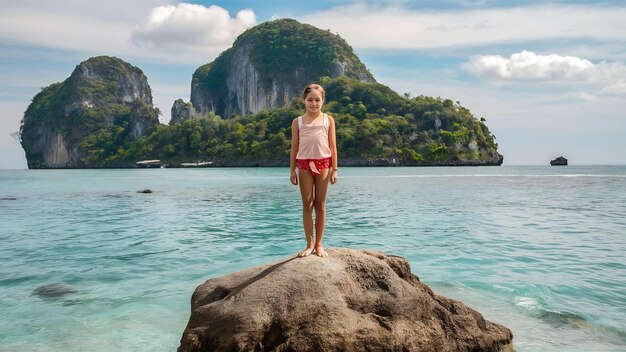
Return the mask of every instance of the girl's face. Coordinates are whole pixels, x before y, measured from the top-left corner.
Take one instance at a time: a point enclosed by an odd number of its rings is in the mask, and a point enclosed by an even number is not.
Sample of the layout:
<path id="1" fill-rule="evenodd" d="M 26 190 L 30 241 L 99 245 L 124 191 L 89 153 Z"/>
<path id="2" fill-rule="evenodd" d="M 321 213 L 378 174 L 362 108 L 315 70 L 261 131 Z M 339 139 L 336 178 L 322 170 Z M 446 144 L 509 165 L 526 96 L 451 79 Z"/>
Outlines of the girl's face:
<path id="1" fill-rule="evenodd" d="M 321 110 L 323 103 L 322 93 L 316 90 L 311 90 L 313 91 L 309 92 L 304 101 L 304 103 L 306 107 L 307 112 L 311 114 L 318 114 Z"/>

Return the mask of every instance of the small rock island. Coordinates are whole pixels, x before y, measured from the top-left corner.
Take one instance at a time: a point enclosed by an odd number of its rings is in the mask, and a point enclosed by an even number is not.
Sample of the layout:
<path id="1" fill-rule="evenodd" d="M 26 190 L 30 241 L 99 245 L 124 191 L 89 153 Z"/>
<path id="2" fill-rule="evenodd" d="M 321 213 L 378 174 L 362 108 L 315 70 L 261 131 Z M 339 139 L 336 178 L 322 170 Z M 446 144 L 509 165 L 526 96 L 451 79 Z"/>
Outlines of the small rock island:
<path id="1" fill-rule="evenodd" d="M 568 160 L 562 156 L 560 156 L 555 159 L 550 161 L 550 165 L 553 166 L 567 166 L 568 164 Z"/>
<path id="2" fill-rule="evenodd" d="M 411 273 L 409 263 L 403 258 L 376 251 L 337 248 L 329 250 L 330 257 L 287 258 L 267 265 L 252 268 L 221 277 L 210 279 L 196 289 L 191 300 L 191 315 L 177 351 L 468 351 L 514 351 L 512 344 L 512 332 L 506 327 L 485 320 L 480 313 L 459 302 L 436 294 L 415 275 Z"/>

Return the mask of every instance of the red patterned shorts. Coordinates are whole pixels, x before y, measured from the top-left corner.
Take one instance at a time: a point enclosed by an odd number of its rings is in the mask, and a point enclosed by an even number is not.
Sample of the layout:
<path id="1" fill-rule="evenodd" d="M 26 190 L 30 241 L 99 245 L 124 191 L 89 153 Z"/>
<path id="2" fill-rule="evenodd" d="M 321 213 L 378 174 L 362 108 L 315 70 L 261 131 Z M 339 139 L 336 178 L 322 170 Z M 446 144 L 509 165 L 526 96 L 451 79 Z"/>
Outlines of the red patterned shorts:
<path id="1" fill-rule="evenodd" d="M 313 163 L 317 169 L 317 170 L 321 172 L 325 169 L 330 168 L 331 161 L 331 157 L 327 157 L 329 158 L 315 159 L 296 159 L 296 163 L 299 170 L 309 170 L 313 173 L 316 173 L 312 170 L 311 170 L 310 163 Z"/>

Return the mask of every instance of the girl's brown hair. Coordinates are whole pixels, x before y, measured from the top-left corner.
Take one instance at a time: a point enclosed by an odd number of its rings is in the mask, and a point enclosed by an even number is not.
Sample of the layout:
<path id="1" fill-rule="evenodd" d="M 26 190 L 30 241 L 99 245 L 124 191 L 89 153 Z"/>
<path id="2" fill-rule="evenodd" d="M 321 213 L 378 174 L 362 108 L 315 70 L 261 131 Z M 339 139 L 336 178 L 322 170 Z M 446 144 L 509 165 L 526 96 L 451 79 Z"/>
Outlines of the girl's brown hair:
<path id="1" fill-rule="evenodd" d="M 321 93 L 322 99 L 325 99 L 325 92 L 322 86 L 313 83 L 308 85 L 307 85 L 303 91 L 302 96 L 301 96 L 304 101 L 308 95 L 311 91 L 315 90 Z"/>

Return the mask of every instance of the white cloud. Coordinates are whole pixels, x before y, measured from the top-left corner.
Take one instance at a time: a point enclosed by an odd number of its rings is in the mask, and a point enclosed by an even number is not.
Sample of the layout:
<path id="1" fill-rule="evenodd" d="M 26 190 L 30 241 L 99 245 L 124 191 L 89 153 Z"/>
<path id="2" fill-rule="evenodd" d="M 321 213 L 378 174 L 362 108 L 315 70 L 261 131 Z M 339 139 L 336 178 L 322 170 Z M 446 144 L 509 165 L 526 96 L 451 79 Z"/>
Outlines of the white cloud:
<path id="1" fill-rule="evenodd" d="M 454 47 L 462 47 L 538 40 L 567 39 L 578 39 L 626 42 L 626 7 L 620 7 L 581 5 L 563 5 L 559 4 L 505 8 L 470 10 L 429 11 L 410 9 L 401 5 L 384 6 L 368 4 L 358 4 L 338 7 L 305 16 L 302 20 L 315 26 L 337 32 L 356 48 L 383 48 L 416 49 Z"/>
<path id="2" fill-rule="evenodd" d="M 182 3 L 177 5 L 168 5 L 169 0 L 146 0 L 138 2 L 120 0 L 100 1 L 60 0 L 53 2 L 41 2 L 35 7 L 31 1 L 14 1 L 3 4 L 0 14 L 0 45 L 26 48 L 30 47 L 59 50 L 66 56 L 68 50 L 83 58 L 98 55 L 111 55 L 132 61 L 142 60 L 150 62 L 200 65 L 210 61 L 231 45 L 235 37 L 257 21 L 253 10 L 241 10 L 232 18 L 224 8 L 216 6 L 207 7 Z M 12 54 L 30 57 L 27 52 L 20 54 L 17 49 L 12 49 Z"/>
<path id="3" fill-rule="evenodd" d="M 626 98 L 626 81 L 621 81 L 606 87 L 601 90 L 601 94 Z"/>
<path id="4" fill-rule="evenodd" d="M 524 51 L 513 54 L 508 58 L 498 55 L 474 55 L 462 67 L 481 79 L 494 82 L 509 82 L 513 83 L 524 82 L 558 83 L 561 90 L 571 90 L 569 96 L 579 98 L 588 101 L 597 101 L 599 96 L 610 96 L 626 98 L 626 64 L 622 62 L 602 62 L 595 64 L 586 59 L 573 56 L 549 55 L 539 55 L 529 51 Z M 580 91 L 581 87 L 587 91 Z"/>
<path id="5" fill-rule="evenodd" d="M 256 17 L 253 11 L 249 9 L 239 11 L 234 18 L 231 18 L 228 11 L 218 6 L 206 6 L 184 3 L 180 3 L 176 6 L 170 5 L 155 7 L 150 13 L 145 23 L 136 27 L 131 36 L 131 40 L 135 45 L 153 47 L 161 46 L 174 47 L 186 47 L 192 49 L 204 50 L 211 48 L 222 50 L 226 49 L 240 33 L 256 24 Z"/>
<path id="6" fill-rule="evenodd" d="M 73 13 L 53 12 L 47 12 L 36 9 L 25 11 L 21 8 L 4 8 L 0 15 L 0 42 L 7 44 L 16 44 L 22 46 L 36 46 L 55 49 L 84 51 L 124 51 L 124 40 L 120 41 L 129 31 L 131 27 L 127 24 L 113 23 L 104 18 Z"/>
<path id="7" fill-rule="evenodd" d="M 567 98 L 571 97 L 581 101 L 590 102 L 594 102 L 599 101 L 598 97 L 595 95 L 591 93 L 585 92 L 571 92 L 573 93 L 569 93 L 566 97 Z"/>
<path id="8" fill-rule="evenodd" d="M 588 60 L 570 56 L 548 55 L 538 55 L 533 52 L 527 51 L 513 54 L 510 58 L 505 58 L 499 55 L 476 55 L 471 57 L 468 62 L 462 66 L 475 75 L 479 77 L 491 80 L 542 80 L 546 81 L 563 80 L 586 80 L 595 68 L 594 64 Z"/>

